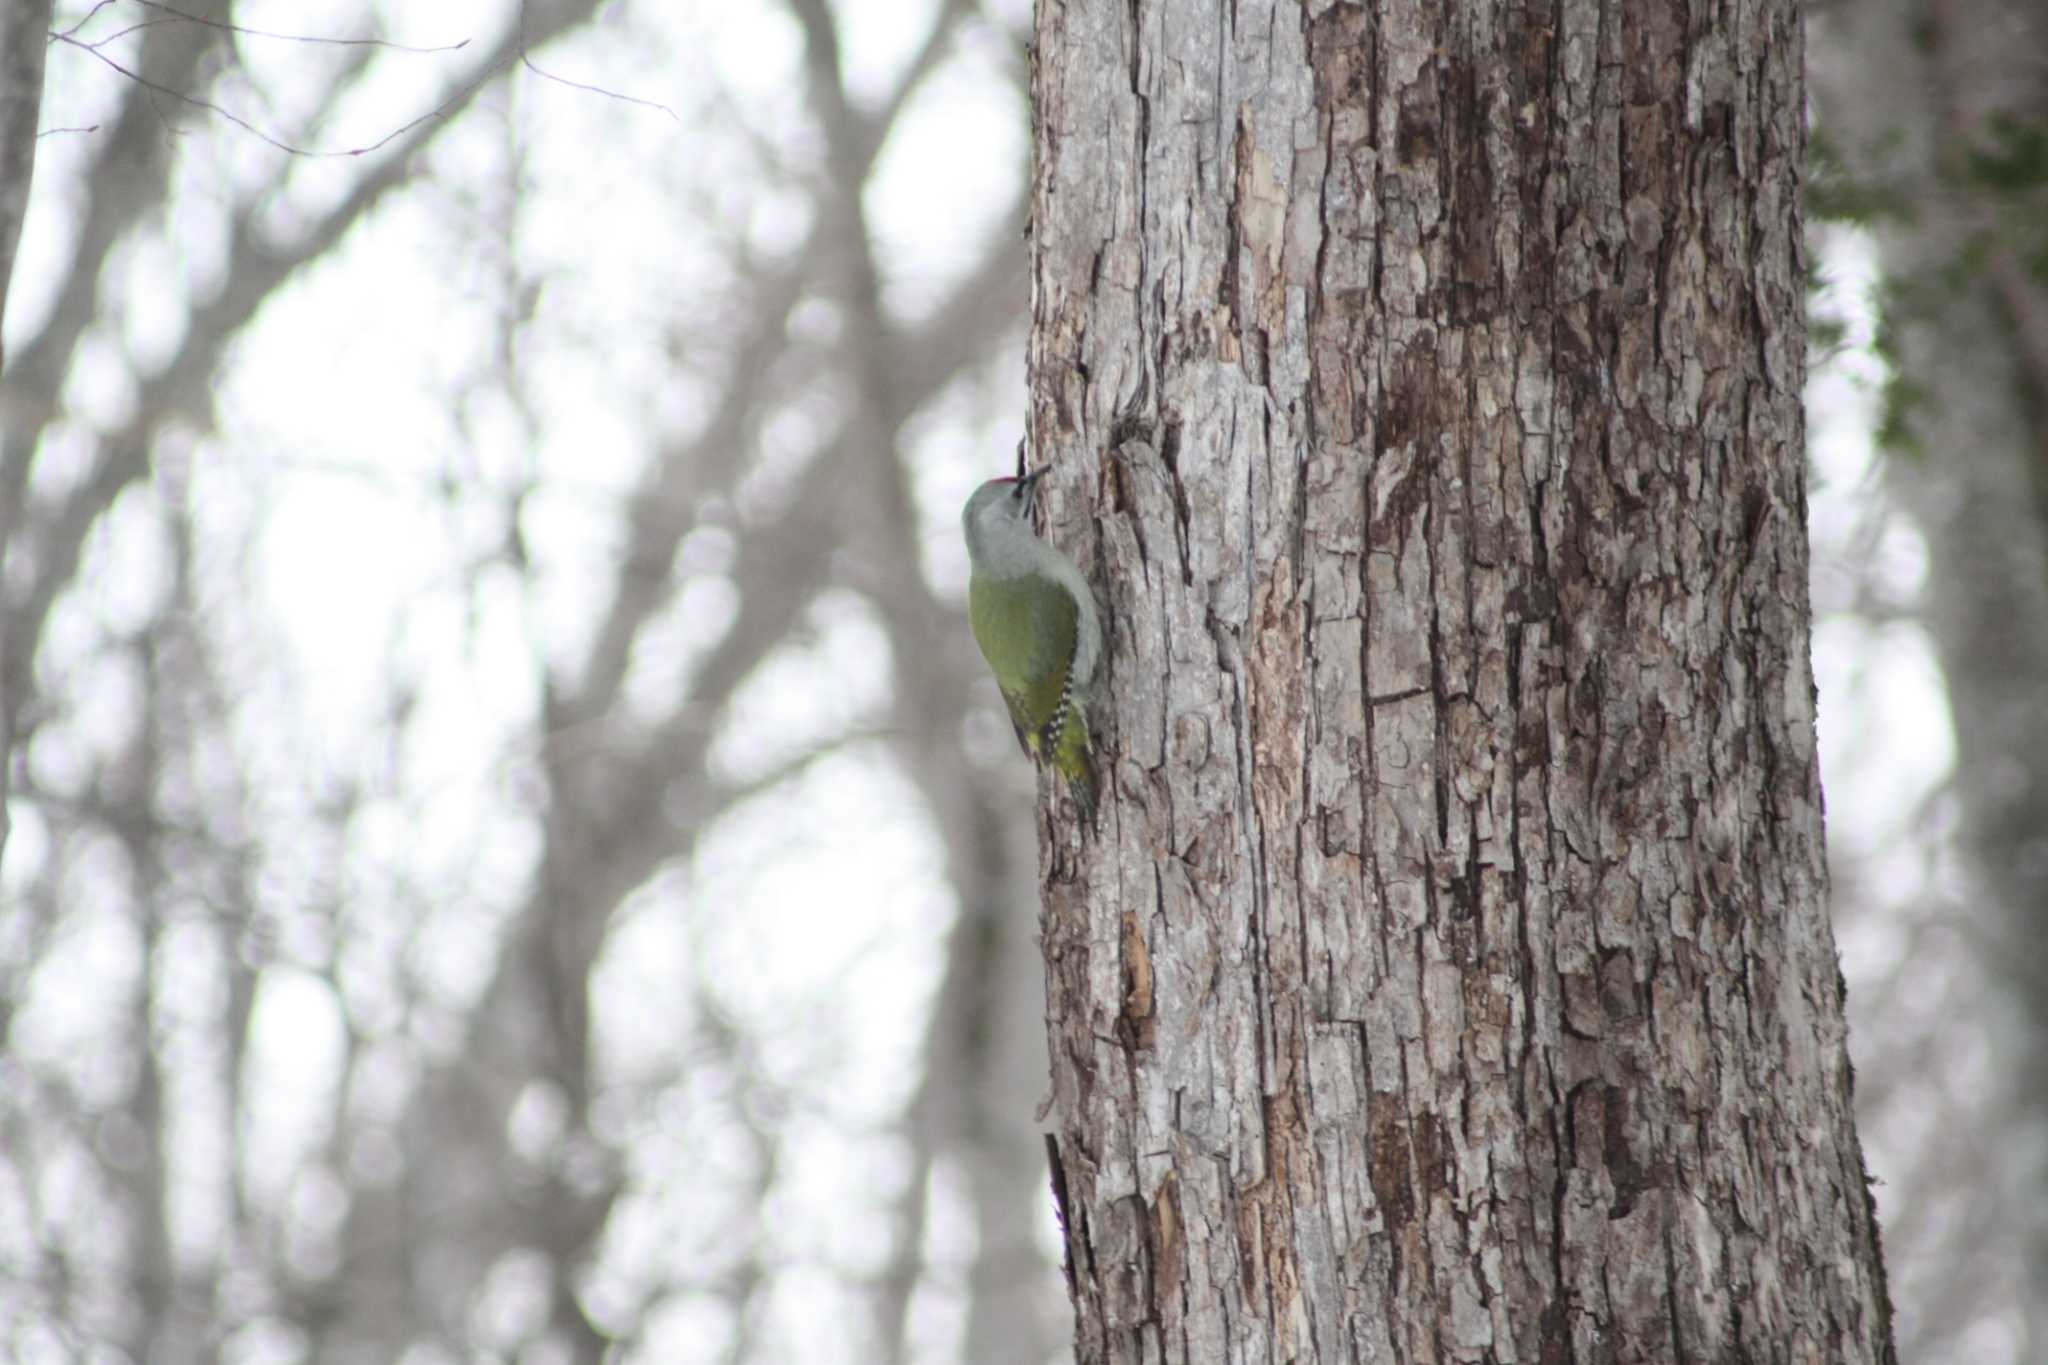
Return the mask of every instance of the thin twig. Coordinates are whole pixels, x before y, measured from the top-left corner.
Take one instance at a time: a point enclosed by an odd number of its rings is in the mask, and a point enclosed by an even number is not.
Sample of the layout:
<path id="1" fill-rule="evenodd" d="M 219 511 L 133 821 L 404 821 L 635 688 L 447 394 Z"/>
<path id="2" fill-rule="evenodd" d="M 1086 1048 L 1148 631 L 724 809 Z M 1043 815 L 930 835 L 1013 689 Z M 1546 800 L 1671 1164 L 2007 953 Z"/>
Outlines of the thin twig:
<path id="1" fill-rule="evenodd" d="M 89 11 L 68 29 L 58 32 L 54 32 L 49 35 L 52 40 L 57 40 L 72 37 L 88 24 L 103 10 L 114 4 L 117 0 L 98 0 Z"/>
<path id="2" fill-rule="evenodd" d="M 234 34 L 280 41 L 346 47 L 371 47 L 412 54 L 437 54 L 458 50 L 467 46 L 471 40 L 466 38 L 450 44 L 427 46 L 412 45 L 374 37 L 346 38 L 279 32 L 214 19 L 186 11 L 158 0 L 130 0 L 137 6 L 163 14 L 166 18 L 141 21 L 89 43 L 76 36 L 102 11 L 119 0 L 99 0 L 90 10 L 70 28 L 50 35 L 53 39 L 70 41 L 92 50 L 143 29 L 163 23 L 180 21 Z"/>
<path id="3" fill-rule="evenodd" d="M 157 0 L 133 0 L 137 5 L 167 14 L 186 21 L 233 33 L 283 41 L 350 47 L 365 46 L 416 54 L 444 53 L 466 47 L 470 40 L 466 38 L 454 43 L 434 46 L 415 46 L 373 37 L 355 38 L 342 38 L 282 33 L 216 20 L 193 14 Z"/>
<path id="4" fill-rule="evenodd" d="M 526 38 L 526 0 L 520 0 L 517 14 L 520 62 L 527 69 L 543 79 L 576 89 L 626 103 L 658 110 L 666 114 L 680 126 L 682 121 L 675 110 L 664 104 L 558 76 L 539 68 L 531 59 Z"/>
<path id="5" fill-rule="evenodd" d="M 186 105 L 213 113 L 269 145 L 290 155 L 319 159 L 359 157 L 378 150 L 416 127 L 439 118 L 499 72 L 507 62 L 501 60 L 439 105 L 389 132 L 375 142 L 353 149 L 325 151 L 292 146 L 214 102 L 193 96 L 151 80 L 98 50 L 92 45 L 62 34 L 53 34 L 54 39 L 84 51 L 148 91 L 168 97 Z"/>
<path id="6" fill-rule="evenodd" d="M 520 60 L 524 67 L 543 79 L 578 90 L 602 96 L 614 100 L 663 112 L 680 126 L 682 122 L 676 111 L 668 105 L 562 77 L 540 68 L 527 56 L 522 48 Z"/>
<path id="7" fill-rule="evenodd" d="M 50 32 L 49 39 L 82 50 L 147 91 L 216 115 L 285 154 L 315 159 L 355 158 L 374 152 L 421 125 L 439 118 L 503 69 L 511 58 L 500 60 L 433 109 L 397 127 L 369 145 L 339 150 L 321 150 L 294 146 L 213 101 L 188 94 L 147 78 L 101 50 L 108 41 L 150 24 L 138 24 L 109 37 L 89 42 L 75 35 L 93 16 L 116 0 L 102 0 L 70 29 Z M 225 31 L 281 40 L 354 47 L 370 46 L 412 53 L 444 53 L 466 47 L 470 39 L 439 47 L 410 46 L 379 39 L 340 39 L 257 30 L 191 15 L 156 0 L 132 0 L 136 3 L 182 20 Z M 662 112 L 679 125 L 682 121 L 674 109 L 664 104 L 562 77 L 541 68 L 531 60 L 525 38 L 525 5 L 520 5 L 517 61 L 539 78 L 582 91 Z"/>

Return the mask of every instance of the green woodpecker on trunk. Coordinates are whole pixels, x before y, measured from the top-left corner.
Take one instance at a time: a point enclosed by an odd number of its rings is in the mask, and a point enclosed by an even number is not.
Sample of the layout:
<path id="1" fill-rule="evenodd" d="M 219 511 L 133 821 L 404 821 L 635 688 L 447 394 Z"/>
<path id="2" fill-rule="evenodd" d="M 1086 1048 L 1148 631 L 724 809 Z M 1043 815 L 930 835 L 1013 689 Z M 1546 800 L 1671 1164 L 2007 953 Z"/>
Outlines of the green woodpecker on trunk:
<path id="1" fill-rule="evenodd" d="M 1085 710 L 1103 651 L 1100 617 L 1091 589 L 1075 562 L 1035 535 L 1029 517 L 1033 489 L 1044 468 L 1020 478 L 998 478 L 980 486 L 966 504 L 962 519 L 971 567 L 968 594 L 969 617 L 974 636 L 995 677 L 1021 744 L 1034 758 L 1048 761 L 1068 782 L 1087 820 L 1093 817 L 1097 790 Z"/>

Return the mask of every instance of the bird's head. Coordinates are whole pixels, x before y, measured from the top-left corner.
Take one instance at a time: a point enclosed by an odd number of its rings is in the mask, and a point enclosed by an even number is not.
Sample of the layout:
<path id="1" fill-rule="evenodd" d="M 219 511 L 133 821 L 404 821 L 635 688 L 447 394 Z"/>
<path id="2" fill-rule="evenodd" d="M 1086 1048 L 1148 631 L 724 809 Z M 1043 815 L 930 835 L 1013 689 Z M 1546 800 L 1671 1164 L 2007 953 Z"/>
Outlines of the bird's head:
<path id="1" fill-rule="evenodd" d="M 963 517 L 970 537 L 1012 525 L 1028 527 L 1028 516 L 1036 483 L 1046 471 L 1046 466 L 1021 477 L 1002 477 L 983 483 L 968 500 Z"/>
<path id="2" fill-rule="evenodd" d="M 1045 470 L 1041 469 L 1020 477 L 1004 477 L 985 482 L 970 496 L 963 513 L 963 527 L 969 553 L 978 571 L 1006 577 L 1027 571 L 1042 552 L 1028 517 L 1034 488 Z"/>

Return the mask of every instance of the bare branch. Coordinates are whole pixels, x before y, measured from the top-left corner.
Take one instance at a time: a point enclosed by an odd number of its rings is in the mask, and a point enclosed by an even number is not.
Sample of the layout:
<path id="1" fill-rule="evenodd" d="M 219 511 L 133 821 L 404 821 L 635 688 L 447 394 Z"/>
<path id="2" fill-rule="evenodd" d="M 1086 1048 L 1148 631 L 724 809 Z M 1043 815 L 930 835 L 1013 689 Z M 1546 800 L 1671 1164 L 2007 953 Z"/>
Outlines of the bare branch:
<path id="1" fill-rule="evenodd" d="M 115 4 L 118 0 L 97 0 L 90 10 L 68 29 L 49 34 L 51 38 L 61 38 L 75 35 L 79 32 L 104 10 Z M 48 18 L 46 14 L 39 28 L 47 28 Z"/>
<path id="2" fill-rule="evenodd" d="M 874 119 L 877 139 L 885 137 L 904 107 L 938 66 L 960 21 L 976 11 L 975 0 L 948 0 L 934 19 L 923 42 Z"/>
<path id="3" fill-rule="evenodd" d="M 449 52 L 466 47 L 471 40 L 466 38 L 450 44 L 419 46 L 371 37 L 349 38 L 284 33 L 216 20 L 194 14 L 156 0 L 130 0 L 134 4 L 169 15 L 175 19 L 241 35 L 295 43 L 348 47 L 370 47 L 411 54 L 429 54 Z"/>
<path id="4" fill-rule="evenodd" d="M 412 54 L 439 54 L 465 49 L 472 40 L 466 38 L 445 45 L 417 46 L 376 38 L 345 38 L 277 32 L 206 18 L 154 0 L 130 0 L 169 17 L 132 25 L 90 42 L 78 33 L 110 0 L 104 0 L 69 29 L 49 33 L 49 40 L 84 51 L 147 91 L 216 116 L 287 155 L 312 159 L 353 158 L 376 152 L 421 125 L 439 119 L 463 103 L 481 86 L 515 58 L 508 53 L 440 104 L 368 144 L 338 149 L 300 147 L 244 118 L 215 101 L 157 82 L 108 55 L 103 49 L 117 39 L 164 22 L 185 22 L 228 33 L 280 41 L 341 47 L 372 48 Z M 573 89 L 663 113 L 680 126 L 680 116 L 665 104 L 563 77 L 542 68 L 533 61 L 526 33 L 525 3 L 518 10 L 516 62 L 541 79 Z"/>
<path id="5" fill-rule="evenodd" d="M 165 415 L 204 409 L 207 383 L 225 348 L 262 303 L 294 271 L 323 252 L 388 192 L 408 178 L 410 154 L 427 140 L 419 131 L 428 121 L 463 106 L 487 80 L 515 60 L 522 48 L 507 34 L 471 78 L 433 112 L 392 135 L 406 139 L 391 157 L 364 175 L 345 199 L 309 232 L 286 248 L 262 241 L 246 211 L 236 226 L 226 286 L 216 298 L 195 312 L 185 345 L 162 370 L 145 380 L 135 422 L 101 444 L 93 469 L 48 519 L 34 558 L 37 571 L 14 602 L 5 602 L 0 654 L 0 760 L 16 751 L 19 719 L 30 700 L 31 665 L 52 603 L 73 578 L 87 533 L 122 490 L 148 470 L 150 448 Z M 32 345 L 26 361 L 6 376 L 48 403 L 72 346 L 91 316 L 97 289 L 97 270 L 60 301 L 60 320 Z M 22 511 L 28 461 L 52 410 L 43 407 L 10 413 L 0 454 L 0 542 L 5 540 Z M 83 232 L 82 262 L 101 258 L 128 220 L 156 197 L 131 180 L 120 188 L 136 198 L 109 210 L 96 203 Z M 551 18 L 543 36 L 552 38 L 588 14 L 596 0 L 580 0 Z M 188 53 L 179 62 L 180 69 L 191 69 Z M 47 29 L 47 15 L 35 31 Z"/>
<path id="6" fill-rule="evenodd" d="M 213 114 L 288 155 L 314 159 L 354 158 L 375 152 L 425 124 L 437 120 L 465 104 L 477 89 L 510 62 L 509 57 L 493 64 L 437 106 L 390 131 L 376 141 L 356 147 L 331 151 L 296 147 L 211 100 L 192 95 L 153 80 L 113 59 L 95 46 L 60 34 L 54 39 L 83 51 L 149 92 Z"/>

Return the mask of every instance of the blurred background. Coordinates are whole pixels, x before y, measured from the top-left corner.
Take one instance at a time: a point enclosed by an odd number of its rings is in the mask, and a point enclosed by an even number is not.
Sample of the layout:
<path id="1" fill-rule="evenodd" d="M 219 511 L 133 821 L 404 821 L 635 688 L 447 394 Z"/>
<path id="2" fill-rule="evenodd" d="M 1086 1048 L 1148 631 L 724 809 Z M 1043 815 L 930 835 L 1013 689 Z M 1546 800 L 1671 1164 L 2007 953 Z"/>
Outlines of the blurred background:
<path id="1" fill-rule="evenodd" d="M 1012 468 L 1024 407 L 1028 0 L 360 3 L 65 1 L 52 19 L 32 195 L 6 310 L 0 393 L 0 709 L 10 829 L 0 867 L 0 1356 L 10 1361 L 1028 1362 L 1061 1358 L 1068 1326 L 1034 1108 L 1045 1083 L 1030 782 L 965 630 L 957 510 L 976 482 Z M 2048 1358 L 2048 1115 L 2043 978 L 2031 969 L 2044 825 L 1987 854 L 1950 706 L 1967 659 L 1942 645 L 1941 603 L 1981 591 L 1938 550 L 1950 502 L 1902 491 L 1901 416 L 1909 391 L 1882 215 L 1841 171 L 1814 217 L 1813 517 L 1817 656 L 1838 934 L 1849 983 L 1864 1138 L 1876 1176 L 1905 1359 L 2026 1364 Z M 2042 773 L 2006 739 L 1996 791 L 2034 793 Z M 2037 880 L 1983 876 L 2007 855 Z"/>

